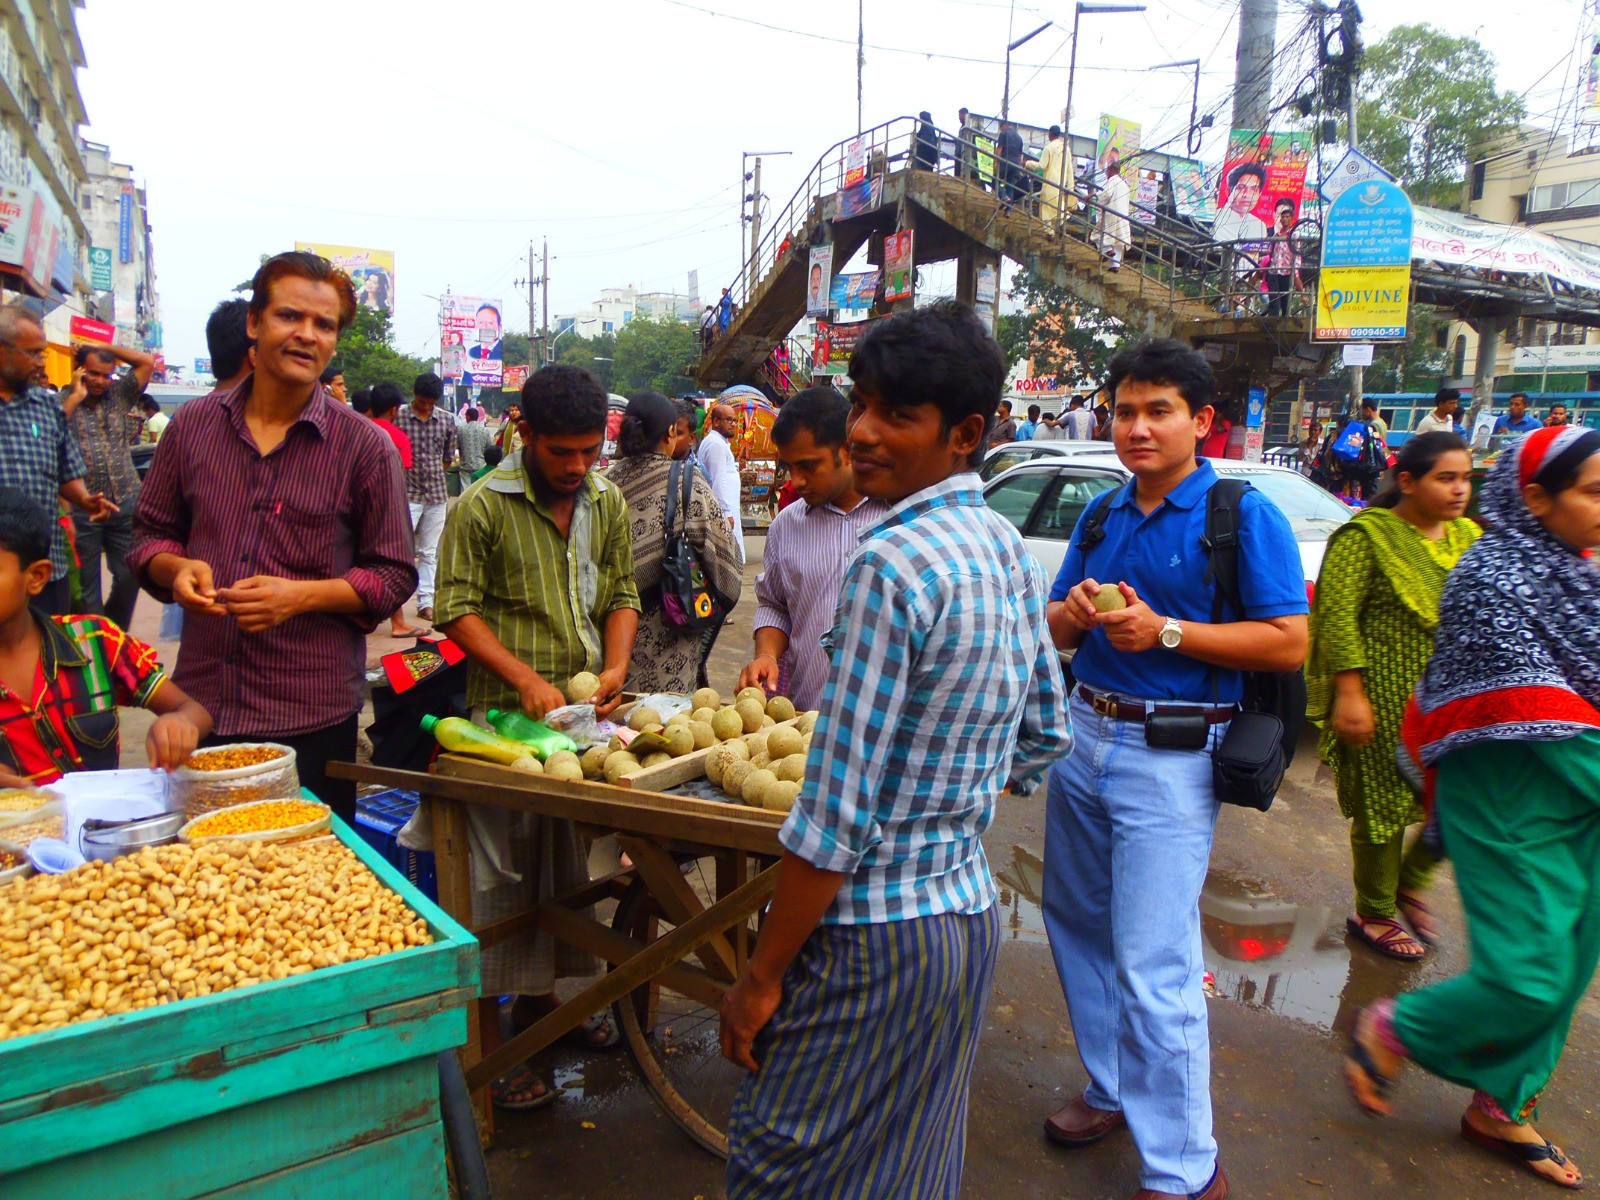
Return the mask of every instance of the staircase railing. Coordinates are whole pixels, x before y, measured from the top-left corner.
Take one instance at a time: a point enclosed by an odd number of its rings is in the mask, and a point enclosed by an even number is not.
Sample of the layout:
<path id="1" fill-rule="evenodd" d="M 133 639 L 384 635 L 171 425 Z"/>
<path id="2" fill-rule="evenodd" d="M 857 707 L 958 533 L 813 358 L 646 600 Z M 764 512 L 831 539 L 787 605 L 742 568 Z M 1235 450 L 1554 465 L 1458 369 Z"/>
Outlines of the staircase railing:
<path id="1" fill-rule="evenodd" d="M 1310 223 L 1287 236 L 1216 243 L 1203 225 L 1130 198 L 1124 264 L 1136 282 L 1132 295 L 1151 302 L 1192 303 L 1223 315 L 1308 317 L 1310 286 L 1293 290 L 1284 298 L 1285 311 L 1268 314 L 1274 298 L 1266 290 L 1265 272 L 1274 244 L 1287 243 L 1294 252 L 1298 282 L 1308 284 L 1316 275 L 1321 233 Z M 785 206 L 767 222 L 767 231 L 728 289 L 740 311 L 746 309 L 778 261 L 786 254 L 807 252 L 811 232 L 822 216 L 822 204 L 845 187 L 854 142 L 860 141 L 859 163 L 867 189 L 894 171 L 913 168 L 920 119 L 900 116 L 835 144 L 824 151 Z M 1007 223 L 1003 231 L 1008 243 L 1020 239 L 1027 255 L 1049 254 L 1052 242 L 1065 238 L 1096 246 L 1100 240 L 1102 205 L 1079 184 L 1077 208 L 1062 215 L 1040 213 L 1040 180 L 1029 164 L 1019 168 L 1000 162 L 987 135 L 968 129 L 960 139 L 933 128 L 938 148 L 934 173 L 960 179 L 969 205 L 975 196 L 985 199 L 985 220 Z M 981 180 L 971 166 L 991 160 L 996 179 Z M 740 323 L 737 314 L 719 341 Z"/>

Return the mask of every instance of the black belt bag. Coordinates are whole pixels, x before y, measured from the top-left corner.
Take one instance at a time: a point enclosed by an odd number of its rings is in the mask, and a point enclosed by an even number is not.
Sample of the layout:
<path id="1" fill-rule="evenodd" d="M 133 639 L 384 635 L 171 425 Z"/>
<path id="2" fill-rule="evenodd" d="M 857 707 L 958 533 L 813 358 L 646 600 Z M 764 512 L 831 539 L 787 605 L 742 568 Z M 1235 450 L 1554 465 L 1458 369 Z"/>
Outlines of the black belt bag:
<path id="1" fill-rule="evenodd" d="M 1213 755 L 1213 779 L 1216 799 L 1221 802 L 1265 812 L 1269 809 L 1285 775 L 1287 764 L 1283 750 L 1284 726 L 1277 716 L 1266 712 L 1243 710 L 1234 716 Z"/>

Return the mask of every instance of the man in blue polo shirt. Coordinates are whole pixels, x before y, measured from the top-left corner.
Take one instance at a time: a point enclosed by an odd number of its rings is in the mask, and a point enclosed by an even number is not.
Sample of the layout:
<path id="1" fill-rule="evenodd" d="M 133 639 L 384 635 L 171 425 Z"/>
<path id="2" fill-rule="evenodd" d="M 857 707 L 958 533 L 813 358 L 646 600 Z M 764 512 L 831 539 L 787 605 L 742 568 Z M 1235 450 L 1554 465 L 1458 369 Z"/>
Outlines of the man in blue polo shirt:
<path id="1" fill-rule="evenodd" d="M 1047 809 L 1044 896 L 1045 921 L 1089 1086 L 1045 1123 L 1050 1139 L 1068 1146 L 1086 1145 L 1126 1123 L 1142 1157 L 1140 1200 L 1172 1196 L 1220 1200 L 1229 1193 L 1213 1136 L 1198 896 L 1205 878 L 1217 812 L 1210 759 L 1242 694 L 1244 671 L 1288 672 L 1302 664 L 1307 644 L 1306 595 L 1296 543 L 1285 516 L 1259 492 L 1246 490 L 1240 504 L 1238 571 L 1245 612 L 1226 606 L 1217 625 L 1202 538 L 1215 469 L 1195 451 L 1211 430 L 1214 377 L 1201 355 L 1183 343 L 1162 338 L 1123 352 L 1112 361 L 1105 392 L 1113 398 L 1112 431 L 1116 453 L 1135 479 L 1105 499 L 1104 539 L 1084 550 L 1081 521 L 1052 590 L 1048 621 L 1058 647 L 1076 650 L 1071 714 L 1077 735 L 1071 754 L 1051 771 Z M 1103 590 L 1119 592 L 1125 606 L 1101 613 L 1095 600 Z"/>
<path id="2" fill-rule="evenodd" d="M 1496 419 L 1492 429 L 1492 434 L 1512 433 L 1523 434 L 1535 431 L 1543 427 L 1542 421 L 1528 413 L 1528 397 L 1526 393 L 1518 392 L 1510 396 L 1508 402 L 1509 413 Z"/>

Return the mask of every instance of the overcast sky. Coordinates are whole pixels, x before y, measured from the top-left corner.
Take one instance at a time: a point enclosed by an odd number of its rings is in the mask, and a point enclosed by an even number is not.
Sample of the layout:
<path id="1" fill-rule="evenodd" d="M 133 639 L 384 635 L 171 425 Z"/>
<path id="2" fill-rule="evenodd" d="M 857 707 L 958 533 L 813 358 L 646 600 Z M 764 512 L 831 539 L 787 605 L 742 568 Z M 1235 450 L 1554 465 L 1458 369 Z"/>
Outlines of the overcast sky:
<path id="1" fill-rule="evenodd" d="M 211 0 L 90 0 L 78 19 L 89 66 L 79 74 L 93 140 L 102 142 L 147 185 L 168 360 L 183 364 L 204 353 L 204 316 L 259 260 L 300 240 L 391 249 L 396 253 L 397 345 L 421 357 L 437 354 L 437 296 L 445 291 L 505 299 L 507 328 L 527 329 L 526 278 L 528 242 L 549 237 L 552 313 L 584 307 L 609 285 L 682 292 L 693 268 L 708 299 L 738 272 L 740 151 L 793 151 L 764 161 L 763 189 L 776 213 L 825 149 L 856 131 L 856 0 L 780 5 L 752 0 L 591 0 L 587 3 L 285 0 L 243 11 Z M 1033 125 L 1057 121 L 1065 101 L 1071 0 L 954 0 L 865 0 L 864 124 L 929 108 L 944 129 L 954 129 L 956 108 L 999 112 L 1004 44 L 1046 21 L 1058 22 L 1014 55 L 1012 114 Z M 1190 74 L 1147 67 L 1196 56 L 1202 60 L 1201 108 L 1224 106 L 1201 157 L 1220 153 L 1234 66 L 1237 0 L 1147 0 L 1147 13 L 1084 18 L 1074 99 L 1074 132 L 1091 133 L 1102 110 L 1143 122 L 1146 146 L 1181 135 L 1189 116 Z M 1478 38 L 1498 57 L 1501 86 L 1527 93 L 1531 118 L 1560 113 L 1574 84 L 1580 0 L 1368 0 L 1363 34 L 1372 42 L 1396 24 L 1427 20 Z M 1283 0 L 1280 43 L 1301 19 L 1302 7 Z"/>

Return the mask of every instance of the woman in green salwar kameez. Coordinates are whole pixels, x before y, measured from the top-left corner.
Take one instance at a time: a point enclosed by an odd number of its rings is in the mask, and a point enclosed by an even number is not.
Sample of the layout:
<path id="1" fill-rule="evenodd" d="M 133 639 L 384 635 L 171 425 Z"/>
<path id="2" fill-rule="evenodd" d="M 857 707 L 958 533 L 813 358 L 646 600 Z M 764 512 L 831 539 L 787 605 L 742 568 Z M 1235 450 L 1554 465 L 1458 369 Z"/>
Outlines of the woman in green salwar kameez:
<path id="1" fill-rule="evenodd" d="M 1373 1113 L 1388 1114 L 1392 1081 L 1405 1060 L 1475 1091 L 1460 1126 L 1463 1136 L 1566 1188 L 1583 1186 L 1578 1166 L 1530 1124 L 1563 1049 L 1570 1024 L 1600 962 L 1600 570 L 1589 555 L 1600 543 L 1600 431 L 1568 426 L 1543 429 L 1528 435 L 1494 467 L 1479 499 L 1488 530 L 1452 573 L 1442 597 L 1435 650 L 1402 723 L 1403 756 L 1421 769 L 1442 846 L 1453 862 L 1471 939 L 1471 965 L 1462 976 L 1367 1007 L 1356 1022 L 1344 1073 L 1356 1101 Z"/>
<path id="2" fill-rule="evenodd" d="M 1355 915 L 1346 922 L 1351 933 L 1380 953 L 1406 961 L 1419 961 L 1437 934 L 1423 894 L 1438 864 L 1419 836 L 1406 848 L 1406 829 L 1424 820 L 1418 798 L 1396 769 L 1395 756 L 1402 715 L 1432 651 L 1440 598 L 1448 573 L 1480 534 L 1478 524 L 1462 516 L 1470 499 L 1471 457 L 1462 439 L 1443 431 L 1412 436 L 1401 448 L 1389 487 L 1331 537 L 1319 574 L 1311 616 L 1307 674 L 1309 719 L 1320 727 L 1319 756 L 1334 769 L 1337 799 L 1351 826 Z"/>

